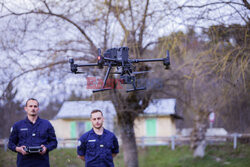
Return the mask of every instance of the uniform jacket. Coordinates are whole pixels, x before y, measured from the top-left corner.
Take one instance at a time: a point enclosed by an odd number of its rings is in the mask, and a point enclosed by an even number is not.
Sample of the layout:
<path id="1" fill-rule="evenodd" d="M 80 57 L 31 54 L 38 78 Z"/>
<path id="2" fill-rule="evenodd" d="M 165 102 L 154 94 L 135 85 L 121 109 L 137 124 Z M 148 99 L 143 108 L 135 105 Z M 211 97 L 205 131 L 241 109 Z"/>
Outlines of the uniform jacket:
<path id="1" fill-rule="evenodd" d="M 57 147 L 57 142 L 55 132 L 53 127 L 49 121 L 44 119 L 38 118 L 34 124 L 28 120 L 27 116 L 26 119 L 17 122 L 13 125 L 10 136 L 8 146 L 9 149 L 15 152 L 16 152 L 15 148 L 18 146 L 41 146 L 42 144 L 47 148 L 47 152 L 43 155 L 37 154 L 39 153 L 33 154 L 23 155 L 20 153 L 17 154 L 17 166 L 20 167 L 49 167 L 49 152 Z"/>
<path id="2" fill-rule="evenodd" d="M 111 132 L 105 129 L 104 130 L 102 135 L 98 135 L 94 132 L 93 128 L 80 137 L 77 149 L 77 154 L 85 157 L 85 166 L 88 167 L 114 167 L 112 154 L 116 154 L 119 153 L 119 148 L 118 141 L 115 135 Z"/>

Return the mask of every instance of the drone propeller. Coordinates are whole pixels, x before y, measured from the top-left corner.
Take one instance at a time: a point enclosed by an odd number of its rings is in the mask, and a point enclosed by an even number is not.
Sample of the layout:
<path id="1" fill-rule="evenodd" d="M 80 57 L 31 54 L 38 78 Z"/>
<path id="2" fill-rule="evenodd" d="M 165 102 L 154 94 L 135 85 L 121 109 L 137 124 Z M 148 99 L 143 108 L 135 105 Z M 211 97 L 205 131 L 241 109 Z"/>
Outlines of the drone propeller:
<path id="1" fill-rule="evenodd" d="M 75 72 L 75 74 L 83 74 L 87 72 L 85 72 Z"/>
<path id="2" fill-rule="evenodd" d="M 81 74 L 86 74 L 86 72 L 81 71 L 80 73 L 79 71 L 75 72 L 65 70 L 61 70 L 62 72 L 67 73 Z"/>
<path id="3" fill-rule="evenodd" d="M 86 72 L 80 72 L 76 71 L 78 72 L 74 72 L 74 74 L 86 74 Z M 70 71 L 64 71 L 62 72 L 69 73 L 73 73 Z"/>
<path id="4" fill-rule="evenodd" d="M 164 58 L 163 63 L 165 65 L 165 69 L 169 69 L 170 67 L 170 59 L 169 50 L 167 50 L 166 54 L 166 58 Z"/>

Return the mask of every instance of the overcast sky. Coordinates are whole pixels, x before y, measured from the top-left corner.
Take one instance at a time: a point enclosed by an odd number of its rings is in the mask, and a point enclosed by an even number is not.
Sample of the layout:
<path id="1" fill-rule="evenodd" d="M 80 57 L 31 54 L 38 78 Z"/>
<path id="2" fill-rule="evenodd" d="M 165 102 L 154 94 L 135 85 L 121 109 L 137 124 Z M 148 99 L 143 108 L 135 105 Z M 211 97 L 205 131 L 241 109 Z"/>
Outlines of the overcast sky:
<path id="1" fill-rule="evenodd" d="M 155 9 L 162 10 L 164 15 L 172 14 L 172 17 L 165 17 L 168 19 L 151 20 L 147 20 L 147 22 L 153 22 L 153 26 L 148 28 L 148 36 L 144 43 L 146 43 L 154 38 L 156 39 L 161 36 L 166 35 L 174 31 L 185 31 L 187 26 L 194 26 L 199 33 L 202 27 L 207 27 L 211 25 L 220 23 L 229 24 L 233 23 L 244 24 L 244 23 L 234 8 L 235 8 L 243 13 L 239 13 L 244 16 L 250 13 L 238 4 L 233 7 L 228 5 L 214 5 L 206 7 L 207 14 L 203 16 L 195 22 L 195 18 L 192 19 L 192 16 L 199 16 L 200 12 L 199 8 L 176 10 L 176 13 L 166 13 L 170 11 L 163 9 L 168 6 L 159 4 L 160 0 L 150 1 L 151 5 L 149 11 Z M 53 90 L 54 96 L 61 100 L 74 89 L 78 94 L 91 95 L 91 90 L 86 90 L 86 75 L 80 75 L 68 74 L 69 66 L 65 65 L 65 71 L 55 71 L 61 74 L 57 75 L 54 71 L 49 77 L 42 77 L 44 74 L 37 78 L 37 74 L 31 73 L 27 74 L 21 78 L 16 80 L 14 84 L 18 85 L 18 99 L 22 100 L 30 97 L 34 97 L 40 99 L 46 103 Z M 78 39 L 79 32 L 80 31 L 68 24 L 64 24 L 58 20 L 57 26 L 46 31 L 46 27 L 41 27 L 35 31 L 34 31 L 31 25 L 29 25 L 29 29 L 34 32 L 25 38 L 25 41 L 19 41 L 18 46 L 20 48 L 28 50 L 36 47 L 41 49 L 46 48 L 50 45 L 50 47 L 57 47 L 57 45 L 61 40 Z M 0 59 L 6 63 L 0 64 L 5 70 L 0 73 L 2 79 L 7 80 L 11 77 L 18 75 L 22 68 L 28 69 L 31 68 L 30 63 L 31 61 L 33 66 L 39 65 L 43 66 L 43 62 L 57 61 L 53 59 L 47 59 L 42 56 L 32 55 L 20 57 L 17 50 L 4 50 Z M 12 1 L 0 0 L 0 2 L 8 3 L 8 8 L 18 13 L 31 9 L 39 5 L 36 0 L 14 0 Z M 119 47 L 119 35 L 123 35 L 116 20 L 110 26 L 114 39 L 109 43 L 113 47 Z M 181 0 L 174 4 L 174 1 L 170 1 L 171 5 L 184 4 L 187 6 L 202 5 L 208 2 L 216 2 L 219 0 L 202 0 L 198 1 L 194 0 Z M 2 23 L 9 23 L 8 18 L 11 17 L 7 17 L 0 20 L 2 27 L 0 30 L 13 39 L 20 33 L 15 33 L 10 29 L 6 29 L 7 24 Z M 63 59 L 67 60 L 69 57 L 86 56 L 87 52 L 84 56 L 81 52 L 70 52 L 70 51 L 65 54 Z M 98 44 L 100 40 L 99 34 L 92 30 L 90 33 L 93 40 Z M 49 0 L 52 2 L 59 2 L 63 5 L 71 4 L 66 0 Z M 88 5 L 88 1 L 80 1 L 86 4 L 87 6 L 83 12 L 91 12 L 91 6 Z M 67 9 L 62 7 L 54 7 L 53 10 L 59 13 Z M 51 40 L 49 44 L 40 42 L 43 38 Z M 13 19 L 10 23 L 18 25 L 20 28 L 19 22 Z M 21 66 L 13 65 L 13 60 L 17 60 Z M 80 46 L 75 44 L 75 48 L 81 50 L 85 50 Z M 1 9 L 1 16 L 4 15 L 7 10 Z M 5 59 L 5 56 L 12 57 L 12 59 Z M 75 17 L 74 20 L 78 20 L 82 17 Z M 75 5 L 72 9 L 79 10 Z M 241 3 L 241 1 L 234 0 L 234 2 Z M 0 92 L 4 89 L 4 86 L 2 85 Z M 68 76 L 65 78 L 60 78 L 63 76 Z M 35 36 L 38 40 L 34 41 Z M 37 52 L 29 52 L 34 54 Z M 229 14 L 234 13 L 233 16 Z M 89 15 L 91 18 L 91 13 Z"/>

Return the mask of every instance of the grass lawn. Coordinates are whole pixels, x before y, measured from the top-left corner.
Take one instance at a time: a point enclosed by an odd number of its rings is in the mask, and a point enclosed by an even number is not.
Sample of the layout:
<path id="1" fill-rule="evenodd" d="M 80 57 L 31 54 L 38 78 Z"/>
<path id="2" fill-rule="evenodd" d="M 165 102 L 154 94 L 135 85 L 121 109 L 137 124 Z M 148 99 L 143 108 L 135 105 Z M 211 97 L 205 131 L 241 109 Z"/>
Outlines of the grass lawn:
<path id="1" fill-rule="evenodd" d="M 188 146 L 182 146 L 178 147 L 173 151 L 167 146 L 156 146 L 141 148 L 138 149 L 139 155 L 139 166 L 142 167 L 218 167 L 222 166 L 229 167 L 245 167 L 249 166 L 250 162 L 250 145 L 248 144 L 240 145 L 234 150 L 232 145 L 228 144 L 227 145 L 223 144 L 224 145 L 208 146 L 206 150 L 206 156 L 203 158 L 192 158 L 192 152 Z M 76 149 L 56 149 L 50 153 L 50 159 L 51 167 L 73 167 L 84 166 L 84 163 L 76 157 Z M 5 152 L 2 147 L 0 149 L 0 167 L 14 167 L 16 160 L 16 153 L 9 151 Z M 115 159 L 115 167 L 124 167 L 122 151 Z"/>

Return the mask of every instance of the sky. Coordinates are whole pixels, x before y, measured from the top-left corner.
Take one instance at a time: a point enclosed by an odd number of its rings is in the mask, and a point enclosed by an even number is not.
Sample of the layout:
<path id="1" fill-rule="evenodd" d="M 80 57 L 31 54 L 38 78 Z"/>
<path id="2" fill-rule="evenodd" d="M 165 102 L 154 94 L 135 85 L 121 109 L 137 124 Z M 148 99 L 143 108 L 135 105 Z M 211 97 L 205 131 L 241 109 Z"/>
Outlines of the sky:
<path id="1" fill-rule="evenodd" d="M 24 50 L 30 50 L 35 48 L 44 49 L 50 47 L 52 48 L 69 47 L 81 50 L 80 52 L 74 51 L 62 52 L 57 55 L 53 56 L 49 59 L 44 58 L 43 55 L 37 56 L 37 52 L 33 51 L 28 54 L 23 53 L 22 58 L 20 58 L 20 50 L 6 50 L 1 54 L 7 57 L 11 57 L 11 59 L 5 60 L 2 56 L 2 58 L 6 63 L 0 65 L 5 68 L 1 75 L 5 80 L 19 74 L 22 69 L 31 69 L 34 65 L 42 66 L 47 63 L 64 59 L 65 61 L 70 57 L 77 57 L 86 56 L 89 54 L 84 52 L 85 46 L 73 42 L 68 45 L 60 42 L 61 40 L 68 41 L 71 39 L 78 40 L 84 43 L 79 35 L 79 31 L 68 24 L 65 24 L 59 20 L 56 21 L 56 26 L 50 25 L 50 29 L 48 29 L 41 24 L 37 30 L 35 25 L 45 20 L 39 18 L 30 23 L 25 41 L 21 41 L 21 37 L 22 33 L 15 33 L 15 30 L 19 29 L 19 26 L 12 26 L 13 30 L 4 28 L 9 25 L 0 23 L 3 27 L 0 30 L 5 33 L 8 37 L 17 40 L 18 48 Z M 86 90 L 86 76 L 90 74 L 82 75 L 78 75 L 68 74 L 69 69 L 69 65 L 64 66 L 65 71 L 59 71 L 51 72 L 51 74 L 39 74 L 38 79 L 35 73 L 30 73 L 21 78 L 16 80 L 14 84 L 18 85 L 19 94 L 17 99 L 23 100 L 32 96 L 39 99 L 43 99 L 45 106 L 49 100 L 48 96 L 54 96 L 61 100 L 65 99 L 65 97 L 75 89 L 77 94 L 82 94 L 88 96 L 91 94 L 91 90 Z M 185 31 L 187 25 L 193 24 L 193 19 L 185 19 L 195 14 L 200 11 L 196 7 L 195 9 L 187 10 L 184 15 L 181 10 L 175 13 L 173 17 L 166 17 L 166 20 L 162 19 L 156 20 L 147 20 L 147 22 L 152 22 L 154 25 L 148 28 L 147 39 L 145 43 L 160 36 L 166 35 L 172 32 L 179 31 Z M 212 19 L 222 15 L 224 16 L 220 22 L 223 23 L 242 23 L 235 12 L 234 17 L 230 17 L 226 16 L 233 8 L 229 6 L 218 5 L 216 6 L 208 6 L 206 10 L 211 12 L 206 16 L 210 20 L 201 19 L 195 23 L 196 29 L 198 32 L 202 32 L 200 27 L 207 27 L 210 25 L 218 23 Z M 27 8 L 32 10 L 34 6 L 44 5 L 42 4 L 37 4 L 37 0 L 19 0 L 11 1 L 1 0 L 0 2 L 7 2 L 10 9 L 13 9 L 17 12 L 25 11 Z M 110 28 L 113 35 L 109 45 L 113 47 L 119 47 L 119 41 L 123 34 L 120 30 L 120 27 L 116 21 L 112 21 Z M 86 5 L 83 11 L 79 8 L 73 8 L 75 11 L 80 10 L 79 17 L 75 17 L 74 20 L 78 21 L 85 18 L 81 16 L 81 11 L 90 17 L 92 13 L 88 15 L 87 12 L 91 12 L 91 7 L 87 2 L 89 1 L 80 1 Z M 161 11 L 159 14 L 174 14 L 164 10 L 164 8 L 168 6 L 168 4 L 163 5 L 159 4 L 160 0 L 155 0 L 151 7 L 148 12 L 156 8 Z M 188 0 L 176 1 L 186 5 L 194 5 L 199 2 L 200 4 L 208 2 L 214 2 L 217 0 L 204 0 L 200 1 Z M 52 2 L 62 2 L 61 8 L 56 7 L 52 8 L 58 13 L 63 12 L 68 8 L 62 6 L 69 4 L 67 0 L 49 0 Z M 88 32 L 92 31 L 91 34 L 95 43 L 100 43 L 100 39 L 99 34 L 82 24 L 79 24 Z M 24 20 L 19 20 L 11 19 L 10 23 L 13 25 L 20 25 Z M 217 12 L 212 12 L 212 8 L 218 8 Z M 46 43 L 41 42 L 44 39 L 49 39 Z M 240 6 L 236 5 L 238 9 L 242 11 Z M 7 43 L 11 46 L 16 43 Z M 17 60 L 17 65 L 12 62 Z M 0 11 L 2 16 L 4 10 Z M 6 19 L 4 23 L 9 23 Z M 15 38 L 16 36 L 20 36 L 20 38 Z M 46 54 L 51 54 L 51 52 L 47 52 Z M 250 14 L 246 13 L 242 12 L 242 14 Z M 2 18 L 0 22 L 4 22 Z M 7 73 L 11 73 L 8 75 L 4 75 Z M 71 4 L 76 6 L 78 4 Z M 234 0 L 236 2 L 240 1 Z"/>

